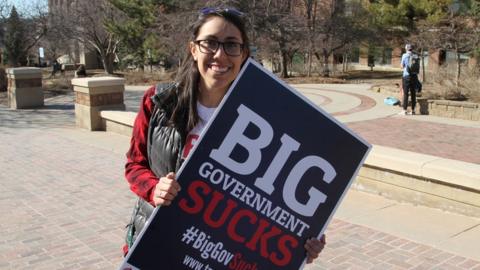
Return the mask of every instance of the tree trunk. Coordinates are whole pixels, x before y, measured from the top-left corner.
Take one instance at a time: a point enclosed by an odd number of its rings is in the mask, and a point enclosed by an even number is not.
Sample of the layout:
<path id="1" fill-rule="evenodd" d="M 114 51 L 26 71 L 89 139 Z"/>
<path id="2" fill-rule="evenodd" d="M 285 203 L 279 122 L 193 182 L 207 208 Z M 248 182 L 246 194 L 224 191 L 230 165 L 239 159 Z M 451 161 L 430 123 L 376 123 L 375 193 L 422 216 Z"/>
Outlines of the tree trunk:
<path id="1" fill-rule="evenodd" d="M 281 67 L 281 78 L 288 78 L 288 72 L 287 65 L 288 67 L 288 62 L 287 57 L 288 59 L 287 52 L 284 50 L 280 49 Z"/>
<path id="2" fill-rule="evenodd" d="M 111 53 L 104 53 L 106 54 L 102 55 L 102 62 L 104 67 L 105 73 L 109 74 L 113 74 L 114 72 L 114 62 L 115 54 Z"/>
<path id="3" fill-rule="evenodd" d="M 458 91 L 459 88 L 459 84 L 461 69 L 460 56 L 460 52 L 459 54 L 457 49 L 456 54 L 457 58 L 457 62 L 456 79 L 456 87 Z"/>
<path id="4" fill-rule="evenodd" d="M 276 72 L 275 61 L 274 63 L 275 59 L 275 57 L 273 54 L 270 56 L 271 70 L 274 74 Z"/>
<path id="5" fill-rule="evenodd" d="M 293 65 L 293 61 L 292 56 L 291 58 L 289 54 L 288 56 L 288 68 L 289 66 L 288 71 L 289 77 L 292 77 L 293 75 L 293 69 L 294 69 Z"/>
<path id="6" fill-rule="evenodd" d="M 309 50 L 308 55 L 308 66 L 307 77 L 311 77 L 312 61 L 312 50 Z"/>
<path id="7" fill-rule="evenodd" d="M 145 56 L 145 52 L 143 48 L 141 49 L 140 49 L 138 53 L 138 57 L 140 62 L 139 61 L 139 66 L 138 66 L 143 73 L 145 70 L 145 61 L 146 57 Z"/>
<path id="8" fill-rule="evenodd" d="M 424 52 L 423 47 L 420 52 L 421 53 L 421 57 L 422 73 L 422 81 L 425 83 L 427 81 L 425 76 L 426 74 L 425 67 L 424 56 Z"/>
<path id="9" fill-rule="evenodd" d="M 314 39 L 315 35 L 316 23 L 315 25 L 316 20 L 317 2 L 319 1 L 308 1 L 307 10 L 308 15 L 307 17 L 309 33 L 309 42 L 308 47 L 309 45 L 308 60 L 308 70 L 307 77 L 311 77 L 312 67 L 313 57 L 312 55 L 314 51 L 315 45 Z"/>
<path id="10" fill-rule="evenodd" d="M 329 77 L 329 72 L 330 74 L 329 67 L 328 59 L 329 55 L 327 49 L 323 48 L 323 68 L 322 75 L 325 77 Z"/>

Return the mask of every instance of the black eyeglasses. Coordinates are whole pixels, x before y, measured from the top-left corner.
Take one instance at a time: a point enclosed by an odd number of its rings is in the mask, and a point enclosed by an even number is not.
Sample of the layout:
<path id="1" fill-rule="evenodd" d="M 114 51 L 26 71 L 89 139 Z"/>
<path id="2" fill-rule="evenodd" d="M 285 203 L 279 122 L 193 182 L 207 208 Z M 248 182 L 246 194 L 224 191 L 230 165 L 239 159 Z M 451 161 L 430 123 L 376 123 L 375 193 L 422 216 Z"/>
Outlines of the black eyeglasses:
<path id="1" fill-rule="evenodd" d="M 200 10 L 200 16 L 202 16 L 214 13 L 226 13 L 238 16 L 240 17 L 244 15 L 242 12 L 234 8 L 229 8 L 211 7 L 205 7 Z"/>
<path id="2" fill-rule="evenodd" d="M 244 46 L 243 44 L 236 42 L 232 42 L 228 41 L 226 42 L 222 42 L 215 40 L 210 40 L 206 39 L 208 40 L 197 40 L 193 42 L 199 46 L 200 53 L 201 52 L 207 54 L 215 54 L 221 45 L 223 46 L 223 49 L 226 54 L 230 56 L 239 56 L 242 54 Z"/>

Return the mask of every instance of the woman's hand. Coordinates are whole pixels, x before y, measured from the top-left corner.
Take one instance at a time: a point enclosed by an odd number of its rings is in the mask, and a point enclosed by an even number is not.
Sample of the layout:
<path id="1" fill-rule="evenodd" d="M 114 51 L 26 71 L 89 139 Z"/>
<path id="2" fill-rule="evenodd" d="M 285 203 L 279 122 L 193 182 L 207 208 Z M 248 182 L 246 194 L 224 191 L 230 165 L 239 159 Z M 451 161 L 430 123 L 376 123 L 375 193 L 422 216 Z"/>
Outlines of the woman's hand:
<path id="1" fill-rule="evenodd" d="M 176 177 L 175 173 L 171 172 L 164 177 L 161 177 L 154 190 L 153 201 L 155 206 L 166 206 L 170 205 L 172 201 L 177 195 L 181 188 L 175 178 Z"/>
<path id="2" fill-rule="evenodd" d="M 326 243 L 326 239 L 325 235 L 322 235 L 320 239 L 320 240 L 315 238 L 311 238 L 307 240 L 305 246 L 304 246 L 307 252 L 307 259 L 306 263 L 308 264 L 313 262 L 313 260 L 317 258 L 319 254 L 323 249 Z"/>

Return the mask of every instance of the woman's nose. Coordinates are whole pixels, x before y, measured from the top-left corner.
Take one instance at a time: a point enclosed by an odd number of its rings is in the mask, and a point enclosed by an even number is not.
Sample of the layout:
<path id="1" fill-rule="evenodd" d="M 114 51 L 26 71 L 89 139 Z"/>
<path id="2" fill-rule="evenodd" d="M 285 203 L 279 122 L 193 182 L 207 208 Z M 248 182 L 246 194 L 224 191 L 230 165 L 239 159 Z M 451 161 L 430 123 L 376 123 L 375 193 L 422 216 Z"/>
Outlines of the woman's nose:
<path id="1" fill-rule="evenodd" d="M 228 55 L 225 52 L 223 44 L 219 44 L 219 46 L 217 50 L 214 54 L 215 59 L 216 58 L 225 57 Z"/>

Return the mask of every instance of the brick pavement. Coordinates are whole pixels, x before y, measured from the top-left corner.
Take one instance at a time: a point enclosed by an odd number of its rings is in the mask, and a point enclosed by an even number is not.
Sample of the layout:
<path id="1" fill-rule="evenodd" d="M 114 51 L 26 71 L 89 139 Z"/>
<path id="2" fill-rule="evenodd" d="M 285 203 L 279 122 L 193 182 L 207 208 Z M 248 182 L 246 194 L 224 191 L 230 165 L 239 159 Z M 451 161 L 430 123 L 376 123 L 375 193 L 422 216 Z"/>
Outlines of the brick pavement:
<path id="1" fill-rule="evenodd" d="M 0 230 L 2 234 L 0 245 L 0 269 L 114 269 L 121 259 L 120 248 L 122 244 L 123 226 L 127 221 L 133 201 L 122 175 L 124 158 L 101 149 L 81 144 L 47 131 L 35 129 L 6 129 L 2 127 L 0 131 L 0 163 L 2 167 L 0 194 Z"/>
<path id="2" fill-rule="evenodd" d="M 480 262 L 469 259 L 424 245 L 365 227 L 353 224 L 337 219 L 333 219 L 327 230 L 327 246 L 316 261 L 311 265 L 307 266 L 304 270 L 312 270 L 375 269 L 381 270 L 388 269 L 413 269 L 417 270 L 430 269 L 443 269 L 447 270 L 466 269 L 471 269 L 480 270 Z"/>
<path id="3" fill-rule="evenodd" d="M 121 259 L 120 249 L 122 244 L 123 228 L 127 221 L 133 204 L 133 199 L 123 178 L 124 155 L 114 155 L 109 151 L 59 135 L 57 128 L 72 129 L 72 107 L 54 106 L 50 103 L 44 109 L 34 110 L 12 111 L 0 106 L 0 168 L 0 230 L 3 234 L 0 238 L 0 269 L 115 269 Z"/>
<path id="4" fill-rule="evenodd" d="M 480 164 L 480 128 L 465 127 L 414 120 L 415 116 L 411 116 L 399 117 L 395 116 L 391 117 L 359 122 L 348 123 L 347 125 L 370 143 L 420 153 L 432 155 L 445 158 Z"/>
<path id="5" fill-rule="evenodd" d="M 122 176 L 124 157 L 106 150 L 65 138 L 47 130 L 31 129 L 13 129 L 0 127 L 0 146 L 2 170 L 0 193 L 0 229 L 3 233 L 0 242 L 0 269 L 115 269 L 122 259 L 120 249 L 123 242 L 123 225 L 127 222 L 133 201 Z M 311 270 L 330 269 L 473 269 L 480 270 L 480 263 L 420 244 L 337 219 L 334 219 L 327 231 L 328 245 L 317 261 L 305 269 Z"/>
<path id="6" fill-rule="evenodd" d="M 365 139 L 372 144 L 379 145 L 451 159 L 480 164 L 480 128 L 460 126 L 415 120 L 416 116 L 397 116 L 392 113 L 379 117 L 378 115 L 372 120 L 357 121 L 345 123 L 353 130 L 358 133 Z M 367 112 L 374 107 L 385 107 L 382 101 L 383 97 L 375 100 L 372 96 L 377 93 L 366 91 L 358 91 L 353 87 L 348 88 L 341 90 L 342 85 L 336 90 L 329 86 L 308 86 L 299 86 L 298 88 L 310 95 L 314 95 L 318 97 L 328 98 L 329 93 L 339 93 L 343 94 L 342 99 L 327 102 L 340 105 L 350 98 L 360 100 L 360 104 L 350 108 L 345 108 L 339 111 L 331 112 L 333 116 L 338 117 L 353 115 Z M 324 106 L 328 104 L 318 102 L 317 105 Z"/>

